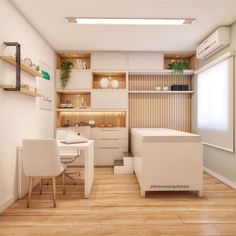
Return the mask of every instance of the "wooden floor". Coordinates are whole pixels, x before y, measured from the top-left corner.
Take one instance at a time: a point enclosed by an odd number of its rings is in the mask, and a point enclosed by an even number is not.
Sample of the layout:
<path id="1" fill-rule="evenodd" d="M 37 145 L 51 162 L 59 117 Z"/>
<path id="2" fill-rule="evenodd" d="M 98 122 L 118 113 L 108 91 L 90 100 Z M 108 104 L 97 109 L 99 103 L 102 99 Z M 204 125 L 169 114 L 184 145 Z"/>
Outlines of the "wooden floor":
<path id="1" fill-rule="evenodd" d="M 43 193 L 40 197 L 38 186 L 34 190 L 31 207 L 30 209 L 26 209 L 26 198 L 15 203 L 0 216 L 0 235 L 45 236 L 88 235 L 124 235 L 140 235 L 144 236 L 153 235 L 157 236 L 162 235 L 188 236 L 204 235 L 209 236 L 224 235 L 236 236 L 236 191 L 235 191 L 206 174 L 204 176 L 204 198 L 199 198 L 191 193 L 156 193 L 148 194 L 146 198 L 139 198 L 139 188 L 136 179 L 134 175 L 122 176 L 114 176 L 112 168 L 96 168 L 95 173 L 95 181 L 92 193 L 90 199 L 83 199 L 83 194 L 82 175 L 74 186 L 70 180 L 67 180 L 67 193 L 63 196 L 61 193 L 61 180 L 58 178 L 57 199 L 58 206 L 54 209 L 52 206 L 51 185 L 44 185 L 43 189 Z"/>

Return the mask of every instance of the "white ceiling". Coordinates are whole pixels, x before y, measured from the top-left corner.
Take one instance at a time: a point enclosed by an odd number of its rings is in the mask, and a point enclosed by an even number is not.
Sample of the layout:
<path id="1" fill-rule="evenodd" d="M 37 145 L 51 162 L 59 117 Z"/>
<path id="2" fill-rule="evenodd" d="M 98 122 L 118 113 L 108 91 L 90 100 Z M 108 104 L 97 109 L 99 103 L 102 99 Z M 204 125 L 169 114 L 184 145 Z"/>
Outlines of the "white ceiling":
<path id="1" fill-rule="evenodd" d="M 196 49 L 196 45 L 219 26 L 232 24 L 236 19 L 236 0 L 11 0 L 19 10 L 56 50 L 101 50 L 156 51 L 192 51 Z M 75 17 L 73 16 L 90 17 L 106 17 L 167 18 L 196 18 L 197 20 L 193 25 L 173 26 L 103 26 L 79 25 L 69 24 L 63 19 L 66 17 Z"/>

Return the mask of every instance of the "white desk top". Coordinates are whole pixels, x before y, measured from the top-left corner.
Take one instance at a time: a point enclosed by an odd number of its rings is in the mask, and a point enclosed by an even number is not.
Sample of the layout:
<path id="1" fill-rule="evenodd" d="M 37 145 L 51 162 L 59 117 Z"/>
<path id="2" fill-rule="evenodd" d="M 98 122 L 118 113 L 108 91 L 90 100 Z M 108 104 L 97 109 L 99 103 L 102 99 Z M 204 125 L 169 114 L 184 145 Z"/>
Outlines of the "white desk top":
<path id="1" fill-rule="evenodd" d="M 199 142 L 201 141 L 201 137 L 198 135 L 190 133 L 178 131 L 170 129 L 158 128 L 132 128 L 131 131 L 132 135 L 134 135 L 141 139 L 143 140 L 141 141 L 151 141 L 172 142 Z"/>
<path id="2" fill-rule="evenodd" d="M 58 147 L 69 148 L 73 148 L 71 147 L 77 148 L 81 148 L 81 149 L 89 147 L 94 141 L 93 140 L 89 140 L 86 142 L 82 143 L 68 144 L 64 144 L 60 142 L 63 140 L 57 140 Z"/>

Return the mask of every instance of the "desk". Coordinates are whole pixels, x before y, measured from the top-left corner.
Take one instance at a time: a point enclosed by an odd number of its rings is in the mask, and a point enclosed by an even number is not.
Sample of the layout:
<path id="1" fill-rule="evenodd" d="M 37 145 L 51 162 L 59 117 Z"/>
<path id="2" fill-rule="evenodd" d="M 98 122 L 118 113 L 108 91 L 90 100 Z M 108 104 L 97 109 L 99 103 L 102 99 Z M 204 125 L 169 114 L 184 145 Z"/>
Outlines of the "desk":
<path id="1" fill-rule="evenodd" d="M 84 196 L 85 198 L 89 198 L 89 197 L 92 187 L 94 179 L 94 141 L 92 140 L 87 140 L 89 141 L 85 143 L 69 144 L 63 144 L 59 141 L 57 141 L 58 145 L 59 151 L 66 151 L 68 150 L 70 152 L 74 150 L 76 151 L 78 150 L 82 150 L 84 153 Z"/>
<path id="2" fill-rule="evenodd" d="M 80 149 L 84 152 L 84 198 L 89 198 L 90 193 L 93 185 L 94 177 L 94 141 L 92 140 L 87 140 L 89 141 L 85 143 L 71 144 L 63 144 L 58 141 L 58 145 L 59 151 L 67 150 L 70 151 L 76 151 Z M 22 165 L 21 152 L 21 147 L 18 147 L 18 194 L 18 198 L 22 198 L 27 194 L 28 190 L 28 177 L 25 176 L 24 173 Z M 34 185 L 38 184 L 38 181 L 36 180 Z"/>

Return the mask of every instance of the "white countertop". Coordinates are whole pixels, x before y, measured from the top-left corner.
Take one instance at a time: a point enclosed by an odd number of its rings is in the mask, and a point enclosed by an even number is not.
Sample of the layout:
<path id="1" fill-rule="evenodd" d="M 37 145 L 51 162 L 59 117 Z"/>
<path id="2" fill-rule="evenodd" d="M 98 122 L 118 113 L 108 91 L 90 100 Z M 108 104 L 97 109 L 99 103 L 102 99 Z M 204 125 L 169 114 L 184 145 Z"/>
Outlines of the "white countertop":
<path id="1" fill-rule="evenodd" d="M 199 135 L 185 132 L 170 129 L 158 128 L 132 128 L 131 130 L 131 134 L 136 136 L 144 141 L 152 141 L 171 142 L 201 142 L 201 138 Z"/>

